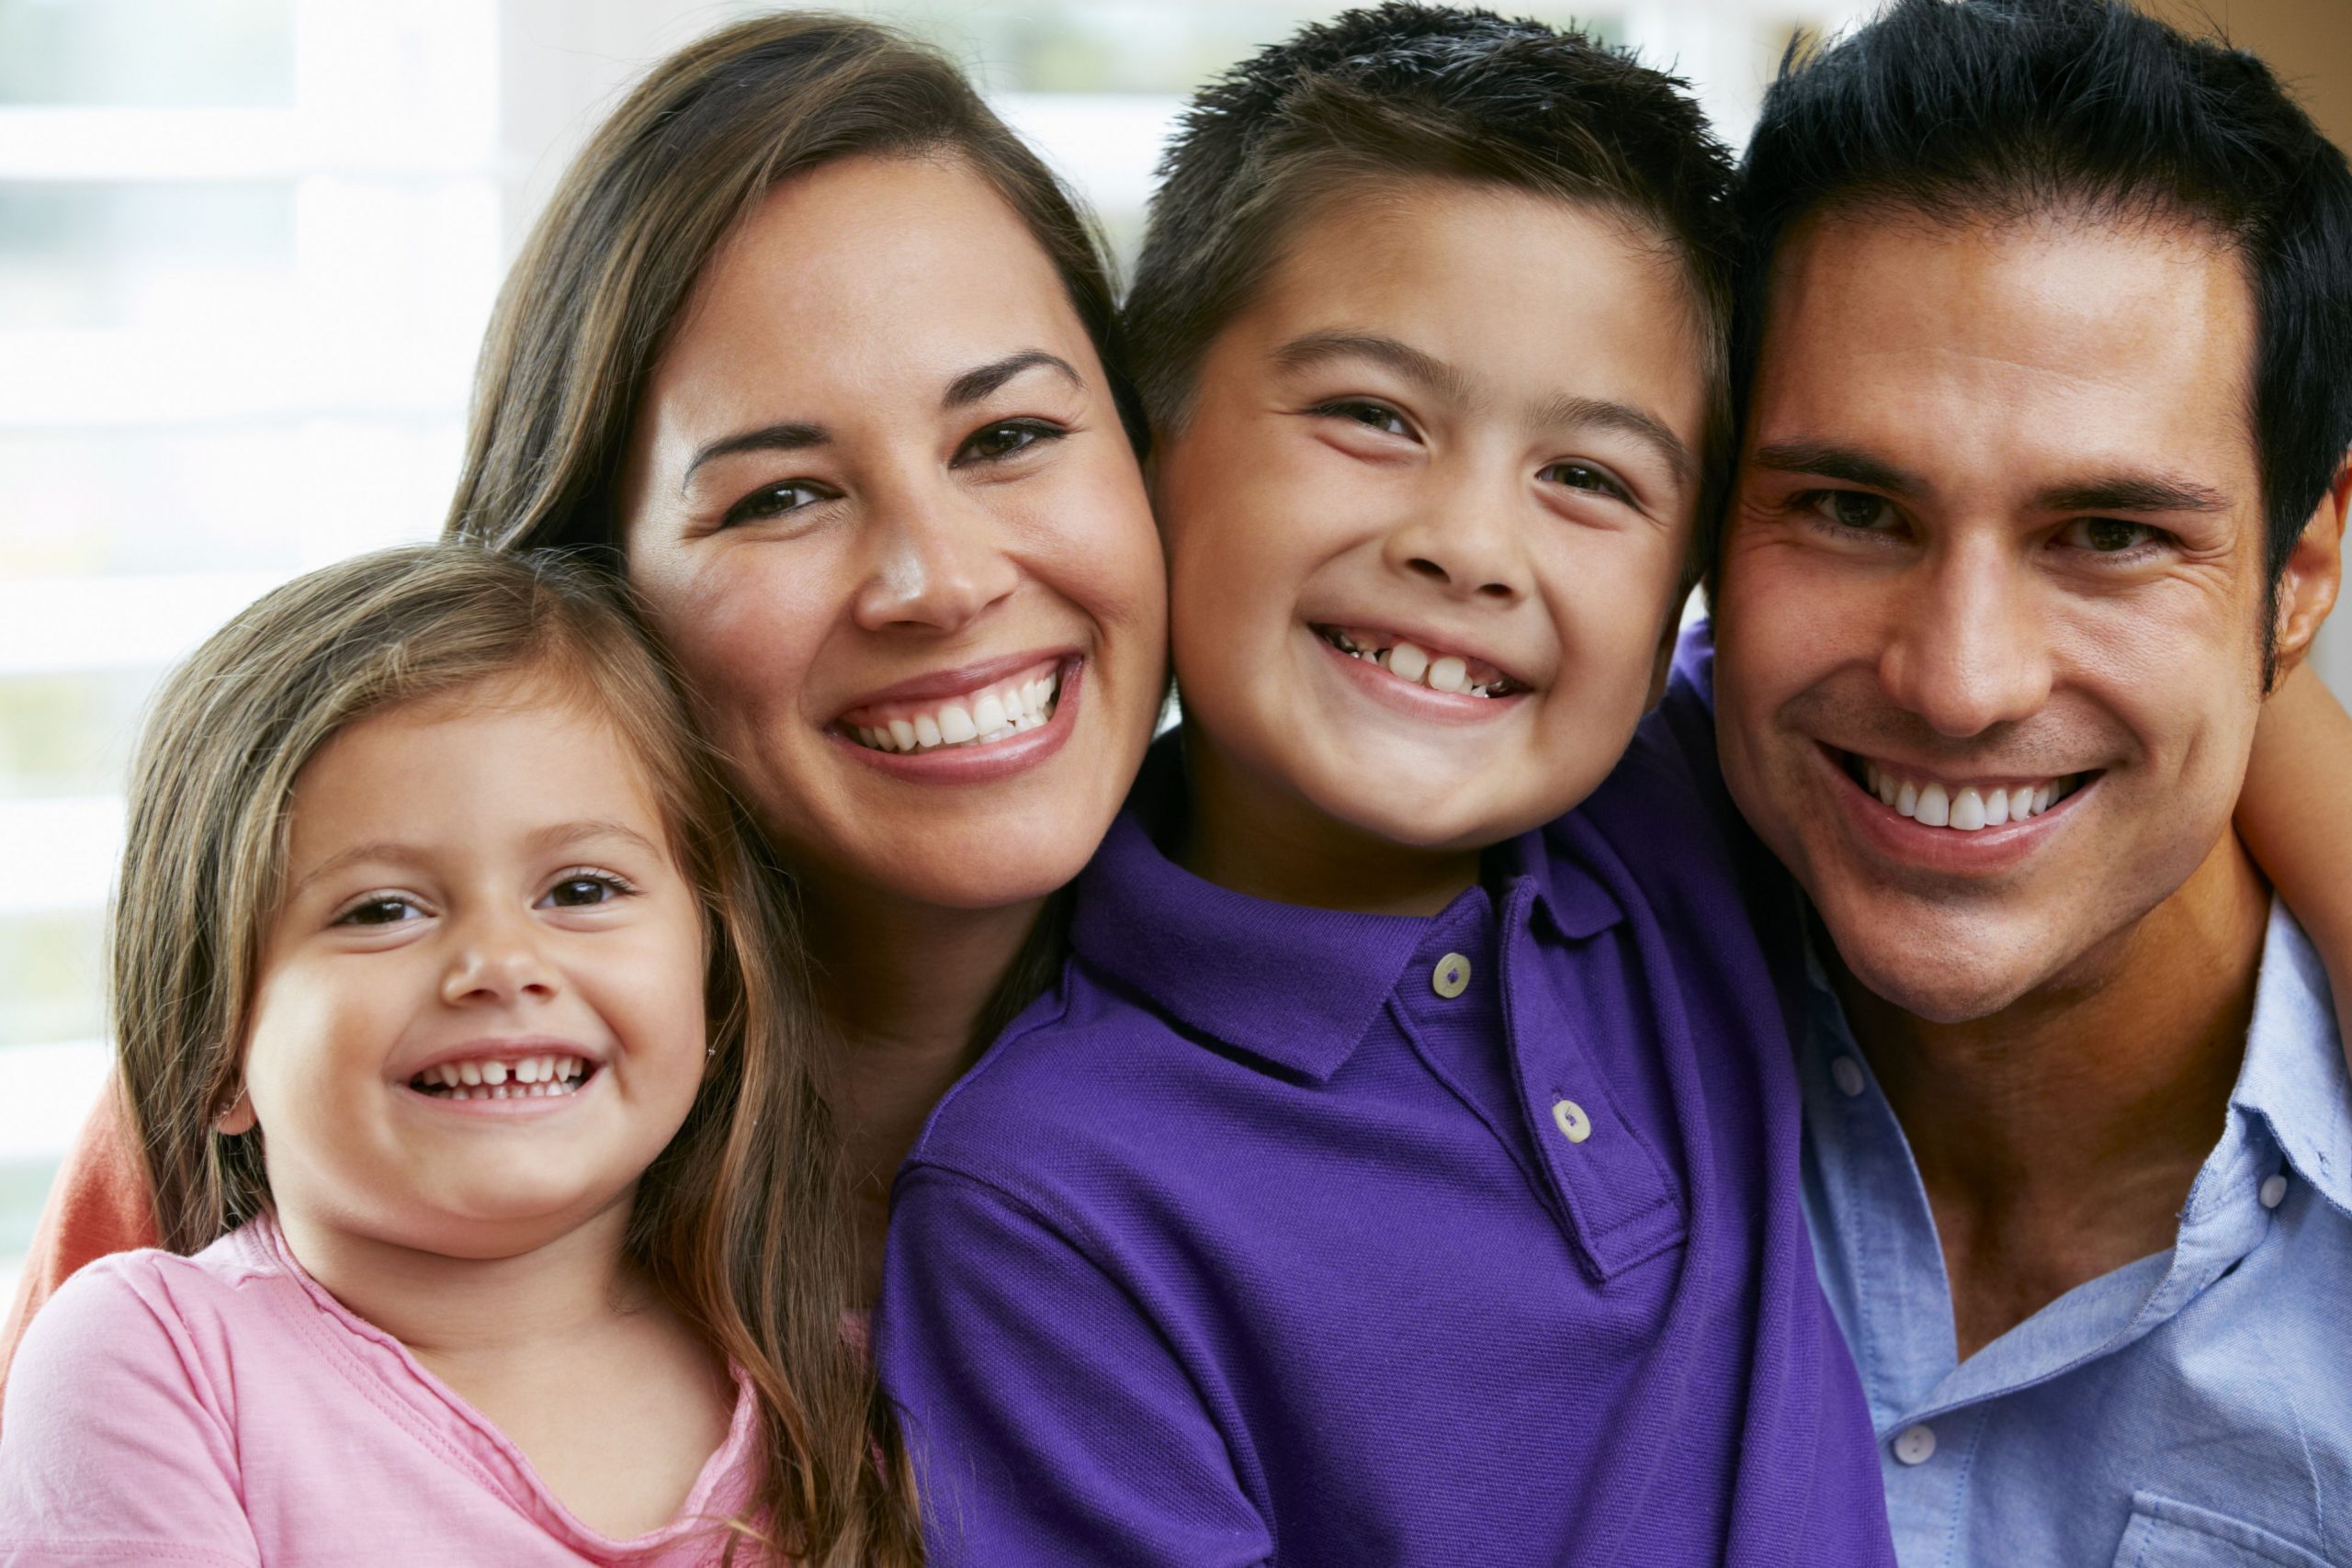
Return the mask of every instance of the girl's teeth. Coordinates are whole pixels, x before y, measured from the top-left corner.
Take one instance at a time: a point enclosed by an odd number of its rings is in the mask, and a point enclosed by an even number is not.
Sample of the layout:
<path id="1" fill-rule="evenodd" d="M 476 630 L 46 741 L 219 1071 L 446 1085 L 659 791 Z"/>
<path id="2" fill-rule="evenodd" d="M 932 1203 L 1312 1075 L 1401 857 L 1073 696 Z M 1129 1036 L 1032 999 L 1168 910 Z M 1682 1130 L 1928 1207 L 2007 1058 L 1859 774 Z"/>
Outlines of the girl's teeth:
<path id="1" fill-rule="evenodd" d="M 860 744 L 873 750 L 904 752 L 933 750 L 938 747 L 991 743 L 1041 727 L 1050 719 L 1058 695 L 1059 673 L 986 691 L 975 698 L 946 704 L 933 712 L 907 718 L 894 718 L 874 726 L 854 726 L 849 731 Z"/>

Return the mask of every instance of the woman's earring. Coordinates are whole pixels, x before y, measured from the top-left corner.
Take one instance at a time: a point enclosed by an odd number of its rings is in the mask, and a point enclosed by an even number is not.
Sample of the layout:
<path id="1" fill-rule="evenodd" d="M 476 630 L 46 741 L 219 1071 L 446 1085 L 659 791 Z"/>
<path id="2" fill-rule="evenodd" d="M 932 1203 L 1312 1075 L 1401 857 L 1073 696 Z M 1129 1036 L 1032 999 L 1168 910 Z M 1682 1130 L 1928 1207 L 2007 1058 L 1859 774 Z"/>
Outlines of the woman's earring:
<path id="1" fill-rule="evenodd" d="M 255 1123 L 255 1117 L 246 1092 L 241 1088 L 231 1103 L 216 1116 L 213 1123 L 217 1132 L 225 1136 L 238 1136 L 252 1130 Z"/>

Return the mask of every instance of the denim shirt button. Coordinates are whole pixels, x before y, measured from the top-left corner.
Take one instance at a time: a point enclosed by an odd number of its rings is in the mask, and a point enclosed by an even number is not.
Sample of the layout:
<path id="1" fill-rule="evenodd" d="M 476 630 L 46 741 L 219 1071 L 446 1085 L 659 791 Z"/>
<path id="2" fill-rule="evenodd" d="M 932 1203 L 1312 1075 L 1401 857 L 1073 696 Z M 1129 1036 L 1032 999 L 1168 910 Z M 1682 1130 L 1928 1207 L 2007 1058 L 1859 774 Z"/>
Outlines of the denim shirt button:
<path id="1" fill-rule="evenodd" d="M 1894 1455 L 1900 1463 L 1907 1467 L 1915 1467 L 1928 1461 L 1934 1454 L 1937 1444 L 1936 1435 L 1929 1427 L 1923 1424 L 1909 1427 L 1896 1436 L 1892 1445 Z"/>
<path id="2" fill-rule="evenodd" d="M 1838 1089 L 1849 1098 L 1860 1095 L 1865 1086 L 1865 1079 L 1860 1066 L 1852 1056 L 1840 1055 L 1831 1063 L 1831 1075 Z"/>

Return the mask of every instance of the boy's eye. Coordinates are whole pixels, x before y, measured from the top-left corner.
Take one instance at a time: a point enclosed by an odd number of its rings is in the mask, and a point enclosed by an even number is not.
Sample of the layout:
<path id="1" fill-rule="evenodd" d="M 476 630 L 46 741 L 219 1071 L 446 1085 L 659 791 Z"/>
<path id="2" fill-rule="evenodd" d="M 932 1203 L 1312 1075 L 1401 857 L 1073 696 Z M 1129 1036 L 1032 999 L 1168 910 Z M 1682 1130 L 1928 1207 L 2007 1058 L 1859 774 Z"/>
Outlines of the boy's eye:
<path id="1" fill-rule="evenodd" d="M 1313 412 L 1317 415 L 1350 421 L 1390 434 L 1408 435 L 1411 431 L 1401 414 L 1384 404 L 1362 400 L 1339 400 L 1317 406 Z"/>
<path id="2" fill-rule="evenodd" d="M 730 507 L 721 520 L 721 527 L 774 518 L 801 510 L 820 501 L 831 498 L 832 492 L 826 488 L 808 480 L 787 480 L 755 491 Z"/>
<path id="3" fill-rule="evenodd" d="M 987 425 L 966 438 L 950 464 L 957 468 L 968 463 L 998 461 L 1068 434 L 1063 428 L 1040 420 L 1015 420 Z"/>
<path id="4" fill-rule="evenodd" d="M 581 870 L 566 873 L 552 885 L 539 902 L 543 908 L 583 908 L 610 903 L 636 890 L 624 880 L 612 873 Z"/>
<path id="5" fill-rule="evenodd" d="M 349 927 L 368 927 L 386 926 L 424 917 L 424 911 L 412 899 L 404 896 L 390 894 L 372 894 L 347 906 L 334 917 L 332 925 Z"/>
<path id="6" fill-rule="evenodd" d="M 2058 536 L 2063 544 L 2100 555 L 2128 554 L 2166 537 L 2163 531 L 2147 525 L 2111 518 L 2086 518 L 2069 523 Z"/>
<path id="7" fill-rule="evenodd" d="M 1540 471 L 1539 478 L 1567 488 L 1605 494 L 1623 501 L 1630 498 L 1622 484 L 1605 471 L 1592 465 L 1577 462 L 1564 462 L 1551 465 Z"/>

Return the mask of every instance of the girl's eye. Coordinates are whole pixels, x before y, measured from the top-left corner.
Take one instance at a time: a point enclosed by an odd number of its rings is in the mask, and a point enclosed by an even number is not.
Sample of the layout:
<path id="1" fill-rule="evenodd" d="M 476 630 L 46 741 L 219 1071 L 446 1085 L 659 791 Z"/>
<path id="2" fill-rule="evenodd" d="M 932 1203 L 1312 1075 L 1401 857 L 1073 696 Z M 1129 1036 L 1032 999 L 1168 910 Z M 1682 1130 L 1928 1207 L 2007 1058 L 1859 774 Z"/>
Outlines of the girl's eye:
<path id="1" fill-rule="evenodd" d="M 731 506 L 721 519 L 721 527 L 770 519 L 796 512 L 831 497 L 831 491 L 808 480 L 786 480 L 754 491 Z"/>
<path id="2" fill-rule="evenodd" d="M 587 908 L 613 902 L 635 891 L 634 887 L 616 875 L 606 872 L 580 870 L 565 874 L 553 884 L 539 902 L 543 908 Z"/>
<path id="3" fill-rule="evenodd" d="M 1383 404 L 1363 400 L 1338 400 L 1317 407 L 1311 412 L 1319 416 L 1346 420 L 1387 434 L 1404 436 L 1411 434 L 1404 417 L 1396 411 Z"/>
<path id="4" fill-rule="evenodd" d="M 2147 525 L 2109 518 L 2086 518 L 2069 523 L 2058 536 L 2063 544 L 2100 555 L 2129 554 L 2165 537 L 2163 531 Z"/>
<path id="5" fill-rule="evenodd" d="M 1592 465 L 1577 462 L 1564 462 L 1551 465 L 1540 471 L 1539 479 L 1568 488 L 1604 494 L 1622 501 L 1630 499 L 1623 486 L 1607 472 Z"/>
<path id="6" fill-rule="evenodd" d="M 1892 519 L 1892 507 L 1883 498 L 1864 492 L 1840 490 L 1818 492 L 1799 499 L 1826 520 L 1842 527 L 1866 531 L 1880 528 Z"/>
<path id="7" fill-rule="evenodd" d="M 968 463 L 999 461 L 1069 434 L 1064 428 L 1041 420 L 1005 421 L 983 427 L 967 437 L 951 461 L 951 467 L 960 467 Z"/>
<path id="8" fill-rule="evenodd" d="M 348 906 L 334 917 L 332 925 L 349 927 L 373 927 L 387 926 L 425 917 L 424 911 L 412 899 L 404 896 L 390 894 L 372 894 Z"/>

